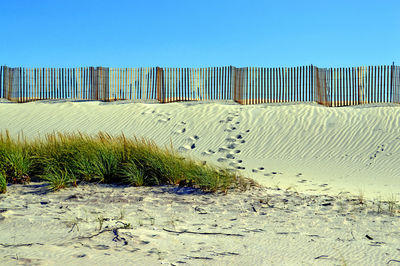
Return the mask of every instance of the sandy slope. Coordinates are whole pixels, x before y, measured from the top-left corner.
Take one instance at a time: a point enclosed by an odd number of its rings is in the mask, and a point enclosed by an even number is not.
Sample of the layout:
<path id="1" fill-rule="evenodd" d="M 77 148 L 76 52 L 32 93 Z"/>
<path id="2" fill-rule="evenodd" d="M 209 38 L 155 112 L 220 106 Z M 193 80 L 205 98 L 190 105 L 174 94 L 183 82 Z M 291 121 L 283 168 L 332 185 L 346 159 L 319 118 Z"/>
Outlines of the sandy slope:
<path id="1" fill-rule="evenodd" d="M 245 192 L 233 192 L 226 194 L 204 194 L 192 189 L 178 189 L 170 187 L 140 188 L 94 185 L 82 185 L 78 187 L 49 193 L 43 183 L 9 186 L 6 194 L 0 196 L 0 264 L 61 265 L 155 265 L 159 264 L 220 265 L 394 265 L 400 261 L 400 212 L 389 212 L 389 203 L 378 203 L 377 199 L 400 199 L 400 106 L 366 106 L 339 108 L 327 108 L 311 104 L 241 106 L 231 103 L 179 103 L 167 104 L 76 102 L 37 102 L 22 104 L 0 103 L 0 130 L 7 130 L 15 137 L 22 132 L 29 138 L 41 136 L 54 131 L 96 133 L 101 131 L 116 135 L 123 133 L 127 136 L 147 137 L 162 145 L 171 144 L 183 154 L 235 169 L 271 188 L 261 187 Z"/>
<path id="2" fill-rule="evenodd" d="M 231 102 L 221 103 L 199 103 L 195 102 L 164 104 L 79 102 L 51 102 L 50 101 L 20 104 L 0 103 L 0 131 L 9 130 L 14 137 L 22 131 L 26 137 L 43 136 L 52 131 L 71 132 L 79 131 L 93 134 L 102 131 L 112 134 L 124 134 L 128 136 L 146 137 L 154 140 L 161 145 L 172 145 L 186 155 L 233 168 L 267 186 L 293 189 L 297 191 L 312 193 L 325 193 L 336 195 L 341 192 L 350 192 L 354 194 L 363 194 L 367 197 L 385 199 L 393 194 L 400 199 L 400 106 L 375 106 L 369 105 L 352 107 L 328 108 L 313 104 L 270 104 L 242 106 Z"/>

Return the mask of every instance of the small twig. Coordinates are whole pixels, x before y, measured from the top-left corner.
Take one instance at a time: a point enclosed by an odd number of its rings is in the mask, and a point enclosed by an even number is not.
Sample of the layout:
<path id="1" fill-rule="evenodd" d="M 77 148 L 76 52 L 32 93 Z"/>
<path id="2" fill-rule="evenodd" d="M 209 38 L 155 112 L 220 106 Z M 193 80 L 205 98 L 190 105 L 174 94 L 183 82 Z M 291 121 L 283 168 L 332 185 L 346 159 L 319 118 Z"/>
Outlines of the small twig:
<path id="1" fill-rule="evenodd" d="M 316 257 L 313 259 L 317 259 L 328 258 L 328 255 L 321 255 Z"/>
<path id="2" fill-rule="evenodd" d="M 8 244 L 4 244 L 0 243 L 0 246 L 7 247 L 20 247 L 25 246 L 40 245 L 45 245 L 41 243 L 34 243 L 18 244 L 13 244 L 15 245 Z"/>
<path id="3" fill-rule="evenodd" d="M 352 231 L 351 230 L 351 234 L 353 238 L 354 241 L 355 239 L 355 238 Z"/>
<path id="4" fill-rule="evenodd" d="M 214 232 L 197 232 L 185 230 L 181 231 L 177 231 L 171 230 L 164 228 L 163 229 L 164 231 L 174 233 L 180 234 L 185 233 L 193 234 L 210 235 L 217 235 L 234 236 L 245 236 L 241 234 L 221 233 L 219 232 L 212 233 Z"/>
<path id="5" fill-rule="evenodd" d="M 239 253 L 233 252 L 225 252 L 217 253 L 219 252 L 214 252 L 215 255 L 218 256 L 234 255 L 241 255 Z"/>
<path id="6" fill-rule="evenodd" d="M 213 258 L 207 257 L 192 256 L 187 256 L 187 258 L 194 259 L 200 259 L 209 260 L 213 260 Z"/>
<path id="7" fill-rule="evenodd" d="M 67 233 L 71 233 L 75 227 L 76 225 L 78 232 L 79 230 L 79 228 L 76 223 L 74 223 L 71 228 L 69 232 Z"/>
<path id="8" fill-rule="evenodd" d="M 76 238 L 81 239 L 90 239 L 94 237 L 98 236 L 103 233 L 108 232 L 110 232 L 114 230 L 112 229 L 103 229 L 103 230 L 97 233 L 90 236 L 79 236 Z"/>
<path id="9" fill-rule="evenodd" d="M 370 240 L 372 240 L 374 239 L 370 236 L 366 234 L 365 237 Z"/>
<path id="10" fill-rule="evenodd" d="M 247 233 L 250 232 L 262 232 L 265 230 L 261 229 L 244 229 L 243 231 Z"/>
<path id="11" fill-rule="evenodd" d="M 395 262 L 400 263 L 400 260 L 398 260 L 392 259 L 388 261 L 387 264 L 390 264 L 390 262 Z"/>

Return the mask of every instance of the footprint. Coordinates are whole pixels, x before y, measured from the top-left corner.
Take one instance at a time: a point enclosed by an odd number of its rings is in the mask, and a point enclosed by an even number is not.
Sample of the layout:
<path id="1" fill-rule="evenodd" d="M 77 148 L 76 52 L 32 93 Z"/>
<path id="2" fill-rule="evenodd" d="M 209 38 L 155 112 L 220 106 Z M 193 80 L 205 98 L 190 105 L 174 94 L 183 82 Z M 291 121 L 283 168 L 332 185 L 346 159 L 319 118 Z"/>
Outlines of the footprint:
<path id="1" fill-rule="evenodd" d="M 228 149 L 224 147 L 220 147 L 218 150 L 218 152 L 222 152 L 221 153 L 229 151 L 228 150 Z"/>
<path id="2" fill-rule="evenodd" d="M 193 136 L 189 138 L 192 140 L 197 140 L 200 138 L 196 135 Z"/>
<path id="3" fill-rule="evenodd" d="M 258 168 L 252 169 L 252 172 L 256 173 L 260 171 L 264 171 L 265 170 L 264 167 L 260 167 Z"/>
<path id="4" fill-rule="evenodd" d="M 236 127 L 230 127 L 232 128 L 228 128 L 223 131 L 225 132 L 231 132 L 237 129 Z"/>
<path id="5" fill-rule="evenodd" d="M 216 154 L 214 153 L 216 152 L 211 149 L 208 150 L 201 153 L 203 156 L 209 155 L 207 156 L 214 154 Z"/>
<path id="6" fill-rule="evenodd" d="M 278 175 L 278 174 L 282 175 L 284 173 L 278 172 L 274 172 L 276 171 L 270 173 L 273 175 Z"/>
<path id="7" fill-rule="evenodd" d="M 186 128 L 182 128 L 184 129 L 181 129 L 177 131 L 176 132 L 176 133 L 181 134 L 182 134 L 186 132 Z"/>
<path id="8" fill-rule="evenodd" d="M 228 160 L 225 158 L 218 158 L 217 161 L 220 162 L 225 162 Z"/>
<path id="9" fill-rule="evenodd" d="M 230 153 L 229 152 L 226 156 L 226 158 L 231 159 L 235 159 L 234 155 Z"/>
<path id="10" fill-rule="evenodd" d="M 193 136 L 186 139 L 187 141 L 192 142 L 188 145 L 185 145 L 178 148 L 179 151 L 186 151 L 195 149 L 196 147 L 195 141 L 199 139 L 200 138 L 196 135 Z"/>
<path id="11" fill-rule="evenodd" d="M 239 166 L 235 168 L 239 169 L 237 170 L 245 170 L 245 167 Z"/>
<path id="12" fill-rule="evenodd" d="M 178 149 L 178 151 L 183 152 L 189 151 L 191 148 L 191 146 L 189 145 L 183 145 L 185 146 L 180 146 Z"/>
<path id="13" fill-rule="evenodd" d="M 171 118 L 162 118 L 164 119 L 159 119 L 158 122 L 163 122 L 164 123 L 168 121 L 170 121 Z"/>
<path id="14" fill-rule="evenodd" d="M 193 143 L 194 144 L 181 146 L 178 148 L 178 151 L 184 152 L 187 151 L 192 150 L 196 148 L 196 145 Z"/>
<path id="15" fill-rule="evenodd" d="M 230 142 L 234 142 L 237 140 L 235 138 L 229 137 L 225 139 L 227 140 L 226 141 Z"/>
<path id="16" fill-rule="evenodd" d="M 235 144 L 230 144 L 226 146 L 228 147 L 226 148 L 231 149 L 235 149 L 237 145 Z"/>
<path id="17" fill-rule="evenodd" d="M 236 139 L 242 139 L 244 137 L 240 134 L 236 136 Z"/>
<path id="18" fill-rule="evenodd" d="M 235 150 L 235 151 L 233 152 L 237 154 L 241 152 L 241 150 Z"/>
<path id="19" fill-rule="evenodd" d="M 154 114 L 155 112 L 153 109 L 152 111 L 148 110 L 150 111 L 145 111 L 140 114 L 144 115 L 149 114 Z"/>

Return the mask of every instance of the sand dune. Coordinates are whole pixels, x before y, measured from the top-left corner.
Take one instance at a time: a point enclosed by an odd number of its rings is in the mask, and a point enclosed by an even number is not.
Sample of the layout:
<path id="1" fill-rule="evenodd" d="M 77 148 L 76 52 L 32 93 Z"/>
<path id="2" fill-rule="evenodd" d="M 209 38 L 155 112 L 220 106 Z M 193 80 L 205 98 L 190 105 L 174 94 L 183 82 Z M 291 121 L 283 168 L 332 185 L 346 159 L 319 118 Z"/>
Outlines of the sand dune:
<path id="1" fill-rule="evenodd" d="M 14 137 L 22 132 L 27 138 L 42 136 L 53 131 L 74 132 L 78 131 L 93 134 L 102 131 L 115 135 L 123 133 L 127 136 L 145 137 L 153 140 L 160 145 L 170 145 L 187 156 L 236 169 L 266 186 L 288 188 L 307 193 L 325 193 L 331 195 L 348 192 L 363 195 L 370 198 L 385 198 L 393 194 L 400 198 L 400 126 L 400 108 L 396 105 L 370 105 L 336 108 L 329 108 L 313 104 L 268 104 L 243 106 L 229 102 L 205 103 L 192 102 L 164 104 L 116 102 L 117 103 L 44 101 L 21 104 L 0 103 L 0 131 L 9 130 Z"/>
<path id="2" fill-rule="evenodd" d="M 392 265 L 400 262 L 399 237 L 400 215 L 396 200 L 400 199 L 400 108 L 396 106 L 363 106 L 336 108 L 328 108 L 312 104 L 270 104 L 243 106 L 231 102 L 203 103 L 196 102 L 163 104 L 149 103 L 52 102 L 47 101 L 21 104 L 0 103 L 0 131 L 9 131 L 14 138 L 22 133 L 29 138 L 42 137 L 51 132 L 81 132 L 92 134 L 102 131 L 113 135 L 124 134 L 129 137 L 146 137 L 161 145 L 171 145 L 184 155 L 236 170 L 264 185 L 245 192 L 232 191 L 227 194 L 205 194 L 191 188 L 160 187 L 140 188 L 106 185 L 84 185 L 55 192 L 49 192 L 44 182 L 9 186 L 6 194 L 0 195 L 0 264 L 55 265 L 156 265 L 160 264 L 219 265 Z"/>

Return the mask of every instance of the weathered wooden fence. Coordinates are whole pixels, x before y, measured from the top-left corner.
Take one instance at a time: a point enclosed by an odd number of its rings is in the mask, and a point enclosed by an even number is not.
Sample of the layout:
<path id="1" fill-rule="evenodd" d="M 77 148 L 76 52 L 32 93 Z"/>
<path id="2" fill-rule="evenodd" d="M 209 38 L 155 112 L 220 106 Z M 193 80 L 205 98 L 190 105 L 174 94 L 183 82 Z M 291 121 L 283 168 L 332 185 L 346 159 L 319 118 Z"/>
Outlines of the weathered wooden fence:
<path id="1" fill-rule="evenodd" d="M 11 68 L 4 66 L 0 67 L 0 97 L 16 102 L 23 102 L 46 99 L 97 100 L 105 101 L 124 100 L 143 100 L 150 99 L 165 103 L 177 101 L 232 100 L 242 104 L 251 104 L 285 102 L 315 102 L 327 106 L 342 106 L 369 103 L 400 103 L 400 66 L 377 66 L 342 68 L 320 68 L 312 66 L 267 68 L 251 67 L 241 68 L 231 67 L 187 68 L 116 68 L 94 67 L 68 68 Z"/>

